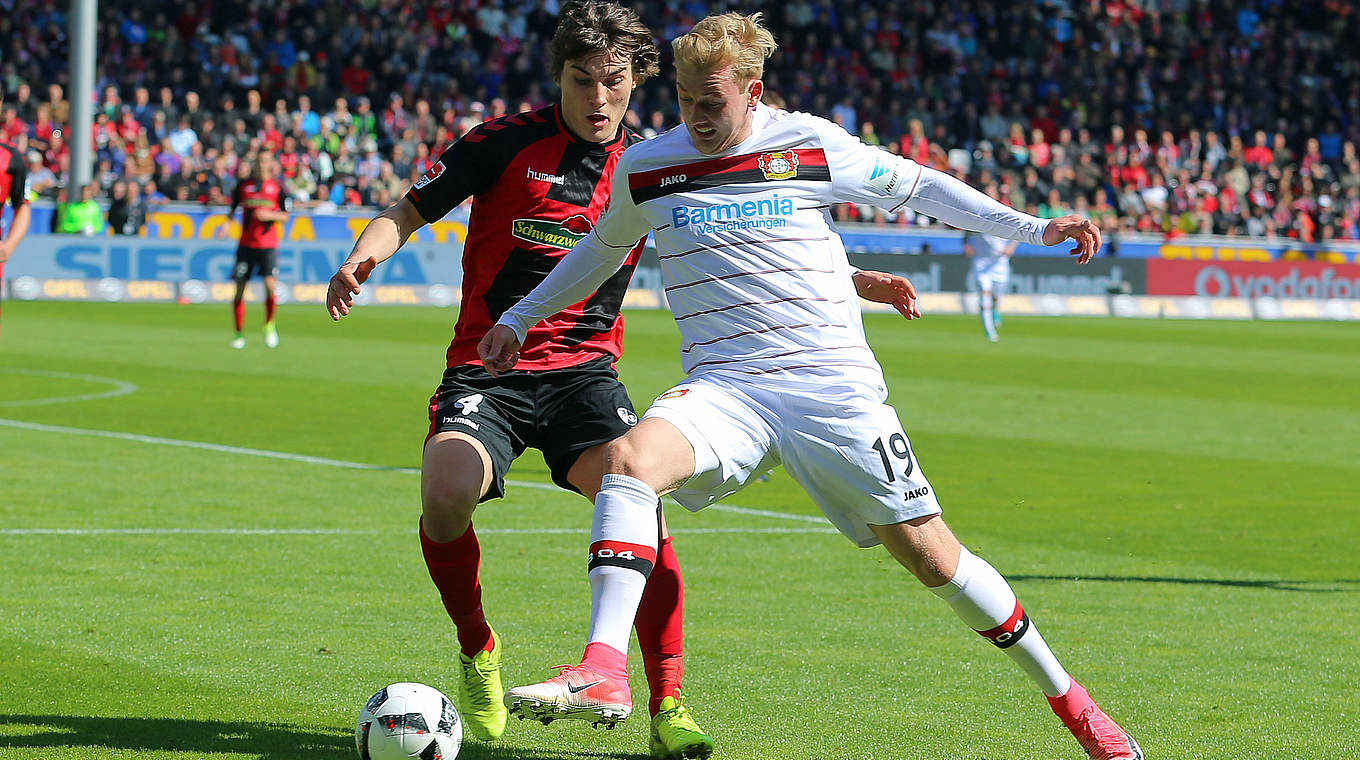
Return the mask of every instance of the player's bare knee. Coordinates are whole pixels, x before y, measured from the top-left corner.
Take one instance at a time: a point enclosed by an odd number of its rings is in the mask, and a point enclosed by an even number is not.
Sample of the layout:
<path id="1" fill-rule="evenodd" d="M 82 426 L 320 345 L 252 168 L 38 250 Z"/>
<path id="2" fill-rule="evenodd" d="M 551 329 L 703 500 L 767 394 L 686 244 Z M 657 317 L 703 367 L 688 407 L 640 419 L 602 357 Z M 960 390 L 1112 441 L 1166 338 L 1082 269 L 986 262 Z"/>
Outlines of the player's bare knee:
<path id="1" fill-rule="evenodd" d="M 605 444 L 603 473 L 627 475 L 646 481 L 654 468 L 654 457 L 650 456 L 645 449 L 636 445 L 628 434 Z"/>
<path id="2" fill-rule="evenodd" d="M 456 539 L 465 532 L 480 499 L 478 484 L 469 479 L 437 475 L 422 482 L 422 525 L 427 535 L 436 542 L 446 542 Z"/>

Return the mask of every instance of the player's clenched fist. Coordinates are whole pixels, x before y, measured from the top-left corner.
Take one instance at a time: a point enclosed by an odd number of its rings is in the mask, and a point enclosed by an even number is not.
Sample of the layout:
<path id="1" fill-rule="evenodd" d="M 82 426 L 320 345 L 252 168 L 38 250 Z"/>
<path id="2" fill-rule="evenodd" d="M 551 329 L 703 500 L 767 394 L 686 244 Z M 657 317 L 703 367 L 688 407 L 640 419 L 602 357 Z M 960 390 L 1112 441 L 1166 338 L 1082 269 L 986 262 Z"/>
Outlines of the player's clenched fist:
<path id="1" fill-rule="evenodd" d="M 496 324 L 484 335 L 478 346 L 478 352 L 488 373 L 495 377 L 515 366 L 520 358 L 519 350 L 521 343 L 514 331 L 505 325 Z"/>
<path id="2" fill-rule="evenodd" d="M 341 316 L 346 316 L 353 305 L 353 297 L 361 291 L 360 287 L 368 278 L 376 265 L 376 260 L 371 257 L 361 262 L 344 262 L 330 280 L 327 293 L 327 307 L 332 319 L 338 321 Z"/>

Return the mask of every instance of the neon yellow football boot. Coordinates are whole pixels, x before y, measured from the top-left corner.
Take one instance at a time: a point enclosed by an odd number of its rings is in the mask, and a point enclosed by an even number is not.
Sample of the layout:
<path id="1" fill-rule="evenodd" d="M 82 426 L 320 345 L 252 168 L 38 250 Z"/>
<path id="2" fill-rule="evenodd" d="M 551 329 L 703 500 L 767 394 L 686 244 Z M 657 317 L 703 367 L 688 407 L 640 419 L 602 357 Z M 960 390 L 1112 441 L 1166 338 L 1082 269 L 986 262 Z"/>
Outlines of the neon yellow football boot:
<path id="1" fill-rule="evenodd" d="M 710 758 L 716 742 L 705 734 L 695 721 L 684 704 L 682 696 L 678 691 L 675 696 L 668 696 L 663 699 L 658 714 L 652 718 L 650 738 L 650 757 L 672 760 L 682 759 L 686 760 Z"/>
<path id="2" fill-rule="evenodd" d="M 459 651 L 459 660 L 462 667 L 462 679 L 459 692 L 459 708 L 467 729 L 477 738 L 487 742 L 498 739 L 504 731 L 507 720 L 507 710 L 503 703 L 503 689 L 500 672 L 502 657 L 502 644 L 497 634 L 492 630 L 493 648 L 489 651 L 483 651 L 470 658 Z"/>

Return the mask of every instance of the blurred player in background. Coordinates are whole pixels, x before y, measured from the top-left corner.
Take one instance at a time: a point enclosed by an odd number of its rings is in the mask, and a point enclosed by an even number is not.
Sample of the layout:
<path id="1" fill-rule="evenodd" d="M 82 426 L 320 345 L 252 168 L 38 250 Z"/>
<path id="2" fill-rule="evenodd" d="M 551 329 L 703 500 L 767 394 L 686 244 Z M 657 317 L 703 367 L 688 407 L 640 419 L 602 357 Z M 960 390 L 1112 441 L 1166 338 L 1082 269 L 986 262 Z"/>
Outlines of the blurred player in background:
<path id="1" fill-rule="evenodd" d="M 0 240 L 0 283 L 2 283 L 5 264 L 26 235 L 30 224 L 31 210 L 26 197 L 26 185 L 27 171 L 23 158 L 15 147 L 7 143 L 0 143 L 0 212 L 3 212 L 3 203 L 8 202 L 13 212 L 13 216 L 8 229 L 0 230 L 3 236 Z"/>
<path id="2" fill-rule="evenodd" d="M 865 340 L 858 302 L 845 276 L 850 264 L 825 210 L 832 202 L 856 202 L 893 210 L 906 206 L 957 227 L 1050 246 L 1073 238 L 1078 263 L 1086 264 L 1100 248 L 1099 228 L 1076 214 L 1044 221 L 1009 209 L 949 175 L 865 145 L 826 119 L 771 109 L 761 103 L 763 62 L 777 46 L 756 16 L 731 13 L 707 18 L 674 42 L 678 101 L 685 125 L 628 150 L 615 173 L 609 212 L 534 290 L 503 314 L 478 347 L 488 372 L 499 373 L 515 366 L 524 338 L 539 320 L 592 291 L 625 261 L 637 236 L 653 231 L 670 306 L 680 329 L 686 381 L 658 397 L 638 426 L 608 445 L 588 556 L 593 602 L 589 636 L 581 663 L 540 684 L 511 689 L 505 697 L 513 712 L 538 719 L 568 704 L 574 710 L 617 718 L 631 709 L 626 656 L 630 623 L 657 552 L 657 494 L 672 493 L 681 504 L 696 511 L 734 492 L 781 463 L 843 534 L 861 548 L 879 544 L 953 609 L 966 624 L 1008 654 L 1047 696 L 1050 705 L 1094 760 L 1142 760 L 1141 749 L 1065 671 L 1025 613 L 1008 583 L 989 563 L 965 549 L 950 531 L 887 395 L 881 368 Z"/>
<path id="3" fill-rule="evenodd" d="M 1005 291 L 1010 275 L 1010 261 L 1018 242 L 995 235 L 965 230 L 963 241 L 965 255 L 970 257 L 972 273 L 977 282 L 979 290 L 979 309 L 986 337 L 990 341 L 995 342 L 999 339 L 998 330 L 1002 322 L 999 306 L 1001 296 Z"/>
<path id="4" fill-rule="evenodd" d="M 279 179 L 279 170 L 273 154 L 261 150 L 246 179 L 237 184 L 232 193 L 229 216 L 234 216 L 238 207 L 242 208 L 242 229 L 237 250 L 233 278 L 236 287 L 233 302 L 235 333 L 231 346 L 237 349 L 244 348 L 245 291 L 249 280 L 256 272 L 262 277 L 265 290 L 265 311 L 264 342 L 268 348 L 278 347 L 279 339 L 275 323 L 277 271 L 277 249 L 279 238 L 279 224 L 288 218 L 288 202 L 284 185 Z"/>

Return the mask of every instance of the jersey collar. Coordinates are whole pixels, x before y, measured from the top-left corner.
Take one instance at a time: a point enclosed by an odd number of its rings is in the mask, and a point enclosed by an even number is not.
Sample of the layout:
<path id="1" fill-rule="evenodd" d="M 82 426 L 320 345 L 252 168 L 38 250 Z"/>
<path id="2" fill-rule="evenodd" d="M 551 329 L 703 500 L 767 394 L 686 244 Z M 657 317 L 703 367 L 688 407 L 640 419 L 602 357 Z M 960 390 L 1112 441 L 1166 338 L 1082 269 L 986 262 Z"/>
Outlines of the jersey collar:
<path id="1" fill-rule="evenodd" d="M 562 116 L 560 104 L 553 104 L 552 109 L 555 120 L 562 131 L 570 141 L 582 144 L 593 151 L 610 152 L 623 145 L 627 132 L 627 126 L 621 122 L 617 133 L 610 141 L 599 143 L 585 140 L 576 135 L 566 123 Z"/>

